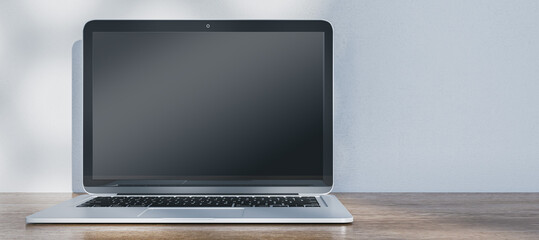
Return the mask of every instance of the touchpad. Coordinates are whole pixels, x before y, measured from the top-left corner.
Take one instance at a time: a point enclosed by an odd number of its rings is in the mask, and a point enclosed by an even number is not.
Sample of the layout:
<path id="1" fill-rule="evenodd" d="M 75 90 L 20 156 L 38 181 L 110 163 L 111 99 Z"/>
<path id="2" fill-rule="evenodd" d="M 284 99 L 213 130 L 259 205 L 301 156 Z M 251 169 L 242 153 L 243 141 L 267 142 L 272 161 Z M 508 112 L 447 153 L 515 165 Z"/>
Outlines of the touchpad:
<path id="1" fill-rule="evenodd" d="M 242 218 L 244 209 L 236 209 L 238 208 L 230 209 L 189 209 L 167 208 L 150 208 L 137 217 L 146 218 Z"/>

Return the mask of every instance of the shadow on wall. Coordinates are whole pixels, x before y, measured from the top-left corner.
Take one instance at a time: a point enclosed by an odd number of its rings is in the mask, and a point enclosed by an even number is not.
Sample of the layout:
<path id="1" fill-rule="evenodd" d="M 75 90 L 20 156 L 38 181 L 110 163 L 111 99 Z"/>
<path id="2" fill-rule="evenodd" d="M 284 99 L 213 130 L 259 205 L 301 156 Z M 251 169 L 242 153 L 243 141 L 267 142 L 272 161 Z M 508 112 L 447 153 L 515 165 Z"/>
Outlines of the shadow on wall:
<path id="1" fill-rule="evenodd" d="M 83 131 L 82 127 L 83 105 L 82 106 L 83 98 L 83 75 L 82 77 L 83 61 L 82 57 L 83 55 L 82 40 L 78 40 L 73 43 L 72 50 L 72 191 L 75 193 L 82 193 L 84 192 L 82 179 L 83 175 L 82 161 L 83 157 Z"/>

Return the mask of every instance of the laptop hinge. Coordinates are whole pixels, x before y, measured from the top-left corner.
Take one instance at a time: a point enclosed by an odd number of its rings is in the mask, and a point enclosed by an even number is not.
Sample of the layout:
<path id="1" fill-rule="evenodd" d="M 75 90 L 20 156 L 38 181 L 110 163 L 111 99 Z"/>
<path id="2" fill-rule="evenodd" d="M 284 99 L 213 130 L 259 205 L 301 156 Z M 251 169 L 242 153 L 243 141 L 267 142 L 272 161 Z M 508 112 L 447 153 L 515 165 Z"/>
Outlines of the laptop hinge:
<path id="1" fill-rule="evenodd" d="M 115 195 L 165 195 L 187 195 L 191 196 L 196 195 L 215 195 L 219 196 L 224 195 L 232 195 L 236 196 L 241 195 L 251 196 L 256 195 L 265 195 L 263 196 L 270 195 L 301 195 L 297 193 L 246 193 L 176 193 L 178 194 L 170 193 L 119 193 Z"/>
<path id="2" fill-rule="evenodd" d="M 97 196 L 114 196 L 118 194 L 114 193 L 87 193 L 88 195 Z"/>
<path id="3" fill-rule="evenodd" d="M 296 195 L 303 196 L 314 196 L 327 195 L 327 193 L 300 193 Z"/>

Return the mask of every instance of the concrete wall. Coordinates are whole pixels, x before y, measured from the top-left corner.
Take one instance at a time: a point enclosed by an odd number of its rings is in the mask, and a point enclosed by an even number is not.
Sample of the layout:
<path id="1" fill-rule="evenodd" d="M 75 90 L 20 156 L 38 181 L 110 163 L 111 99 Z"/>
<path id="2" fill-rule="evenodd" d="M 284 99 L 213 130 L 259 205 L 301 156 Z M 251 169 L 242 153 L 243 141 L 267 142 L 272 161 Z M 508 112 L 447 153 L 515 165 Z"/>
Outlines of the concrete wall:
<path id="1" fill-rule="evenodd" d="M 72 168 L 80 172 L 80 159 L 75 158 L 72 165 L 72 106 L 77 124 L 77 94 L 73 95 L 75 105 L 71 105 L 73 88 L 77 93 L 77 81 L 72 86 L 72 67 L 76 78 L 80 55 L 74 42 L 82 38 L 83 24 L 92 19 L 327 19 L 335 26 L 335 191 L 463 191 L 539 191 L 539 60 L 539 1 L 476 1 L 454 0 L 430 1 L 120 1 L 48 1 L 0 1 L 0 191 L 63 191 L 80 190 L 80 175 L 71 176 Z M 79 139 L 74 139 L 76 158 Z"/>

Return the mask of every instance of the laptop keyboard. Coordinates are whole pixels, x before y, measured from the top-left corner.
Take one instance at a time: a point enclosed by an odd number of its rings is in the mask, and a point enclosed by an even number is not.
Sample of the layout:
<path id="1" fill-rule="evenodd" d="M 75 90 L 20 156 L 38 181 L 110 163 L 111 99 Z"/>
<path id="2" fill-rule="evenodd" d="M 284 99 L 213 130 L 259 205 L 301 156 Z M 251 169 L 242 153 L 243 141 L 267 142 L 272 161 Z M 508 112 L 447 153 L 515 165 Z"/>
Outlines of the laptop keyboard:
<path id="1" fill-rule="evenodd" d="M 290 196 L 286 197 L 246 197 L 238 196 L 234 197 L 220 196 L 211 196 L 205 197 L 191 196 L 187 197 L 179 196 L 170 197 L 164 196 L 155 197 L 151 196 L 113 196 L 109 197 L 96 197 L 76 207 L 320 207 L 320 206 L 315 197 L 294 197 Z"/>

